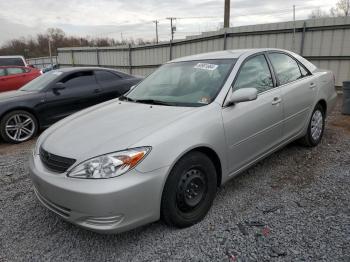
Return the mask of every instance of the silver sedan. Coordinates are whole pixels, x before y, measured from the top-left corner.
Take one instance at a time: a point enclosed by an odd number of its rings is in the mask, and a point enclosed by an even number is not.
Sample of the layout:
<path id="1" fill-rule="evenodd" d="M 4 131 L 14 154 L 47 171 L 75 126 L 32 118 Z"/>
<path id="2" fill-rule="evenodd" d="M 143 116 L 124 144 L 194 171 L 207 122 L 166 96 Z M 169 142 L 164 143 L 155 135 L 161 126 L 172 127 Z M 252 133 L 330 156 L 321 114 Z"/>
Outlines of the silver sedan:
<path id="1" fill-rule="evenodd" d="M 321 140 L 327 115 L 335 104 L 336 94 L 334 86 L 334 77 L 331 72 L 318 69 L 311 63 L 298 55 L 288 51 L 275 49 L 250 49 L 225 51 L 196 55 L 177 59 L 166 63 L 140 83 L 124 96 L 84 110 L 57 123 L 45 131 L 38 140 L 30 161 L 30 171 L 36 194 L 42 204 L 66 220 L 91 230 L 108 233 L 122 232 L 162 218 L 168 225 L 179 227 L 191 226 L 203 219 L 211 207 L 218 187 L 241 172 L 278 149 L 295 140 L 309 147 L 316 146 Z"/>

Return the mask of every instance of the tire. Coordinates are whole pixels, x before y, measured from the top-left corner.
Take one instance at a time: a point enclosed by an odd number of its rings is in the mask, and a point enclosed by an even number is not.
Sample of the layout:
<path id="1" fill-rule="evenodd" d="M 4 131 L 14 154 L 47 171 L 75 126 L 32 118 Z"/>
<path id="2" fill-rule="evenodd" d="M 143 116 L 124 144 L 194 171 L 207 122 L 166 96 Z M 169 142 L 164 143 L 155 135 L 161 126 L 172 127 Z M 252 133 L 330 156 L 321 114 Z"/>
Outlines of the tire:
<path id="1" fill-rule="evenodd" d="M 202 220 L 206 215 L 210 209 L 216 194 L 217 186 L 217 176 L 215 167 L 209 157 L 200 152 L 193 152 L 186 155 L 178 161 L 170 172 L 163 191 L 161 205 L 161 216 L 163 220 L 167 225 L 182 228 L 190 226 Z"/>
<path id="2" fill-rule="evenodd" d="M 317 146 L 320 142 L 323 136 L 325 124 L 325 111 L 323 107 L 319 104 L 317 104 L 312 113 L 309 123 L 306 135 L 298 141 L 304 146 L 309 147 L 313 147 Z"/>
<path id="3" fill-rule="evenodd" d="M 17 144 L 17 143 L 21 143 L 29 140 L 35 136 L 38 130 L 38 122 L 34 115 L 26 111 L 21 110 L 18 110 L 7 113 L 1 120 L 0 123 L 0 132 L 1 136 L 5 142 Z"/>

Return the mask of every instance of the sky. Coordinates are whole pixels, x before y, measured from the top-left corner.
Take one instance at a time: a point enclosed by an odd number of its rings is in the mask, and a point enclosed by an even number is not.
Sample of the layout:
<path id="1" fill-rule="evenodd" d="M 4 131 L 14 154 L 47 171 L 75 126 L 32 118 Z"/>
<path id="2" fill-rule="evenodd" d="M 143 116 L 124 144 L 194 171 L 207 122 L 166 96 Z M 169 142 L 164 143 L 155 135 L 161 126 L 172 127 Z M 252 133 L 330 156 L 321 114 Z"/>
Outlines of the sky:
<path id="1" fill-rule="evenodd" d="M 168 41 L 170 37 L 170 23 L 167 17 L 176 17 L 175 23 L 176 29 L 175 38 L 183 38 L 187 35 L 192 35 L 207 31 L 212 31 L 222 27 L 223 21 L 224 0 L 94 0 L 0 0 L 0 45 L 11 39 L 21 37 L 28 37 L 35 34 L 45 32 L 47 28 L 53 27 L 63 29 L 67 35 L 99 37 L 110 37 L 119 40 L 127 38 L 153 40 L 155 36 L 155 25 L 152 21 L 159 20 L 159 40 Z M 293 16 L 292 10 L 294 4 L 296 7 L 296 20 L 305 19 L 313 9 L 319 7 L 323 10 L 327 11 L 336 4 L 337 0 L 231 0 L 231 7 L 230 26 L 238 26 L 265 23 L 269 23 L 292 20 Z"/>

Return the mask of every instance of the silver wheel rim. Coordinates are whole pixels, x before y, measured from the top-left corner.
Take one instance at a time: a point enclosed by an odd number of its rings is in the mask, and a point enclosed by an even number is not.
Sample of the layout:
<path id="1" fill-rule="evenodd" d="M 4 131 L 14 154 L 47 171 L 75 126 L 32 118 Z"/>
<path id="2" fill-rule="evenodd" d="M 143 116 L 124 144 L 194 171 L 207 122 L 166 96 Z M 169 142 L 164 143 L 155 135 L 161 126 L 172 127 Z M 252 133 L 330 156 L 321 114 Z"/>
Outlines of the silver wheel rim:
<path id="1" fill-rule="evenodd" d="M 33 119 L 29 116 L 25 114 L 16 114 L 12 116 L 6 121 L 5 128 L 6 135 L 13 140 L 17 142 L 21 142 L 26 140 L 32 137 L 35 131 L 35 124 Z"/>
<path id="2" fill-rule="evenodd" d="M 322 111 L 317 110 L 313 113 L 311 121 L 311 135 L 314 141 L 317 141 L 320 137 L 322 132 L 323 126 L 323 116 L 321 112 Z"/>

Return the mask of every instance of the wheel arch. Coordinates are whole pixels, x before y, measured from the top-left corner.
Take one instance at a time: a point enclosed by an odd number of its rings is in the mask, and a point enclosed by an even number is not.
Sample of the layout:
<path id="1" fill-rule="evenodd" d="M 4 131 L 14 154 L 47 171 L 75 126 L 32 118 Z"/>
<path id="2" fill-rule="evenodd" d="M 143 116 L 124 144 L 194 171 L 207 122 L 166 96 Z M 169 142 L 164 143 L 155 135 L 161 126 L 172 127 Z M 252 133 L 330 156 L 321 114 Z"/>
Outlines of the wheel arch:
<path id="1" fill-rule="evenodd" d="M 3 112 L 0 116 L 0 120 L 7 114 L 14 111 L 20 111 L 18 110 L 25 111 L 26 111 L 34 116 L 36 120 L 38 125 L 38 129 L 39 129 L 41 125 L 40 120 L 40 119 L 36 113 L 35 110 L 32 109 L 27 107 L 19 106 L 17 107 L 11 108 Z"/>
<path id="2" fill-rule="evenodd" d="M 222 180 L 222 163 L 218 155 L 215 150 L 214 150 L 210 147 L 206 145 L 199 145 L 189 149 L 182 154 L 176 159 L 169 170 L 169 172 L 170 172 L 178 161 L 187 155 L 193 152 L 200 152 L 206 155 L 212 162 L 213 163 L 217 173 L 217 187 L 221 186 Z"/>
<path id="3" fill-rule="evenodd" d="M 316 104 L 316 105 L 320 104 L 318 105 L 322 105 L 321 106 L 324 110 L 324 114 L 327 115 L 327 103 L 325 99 L 320 99 Z"/>

